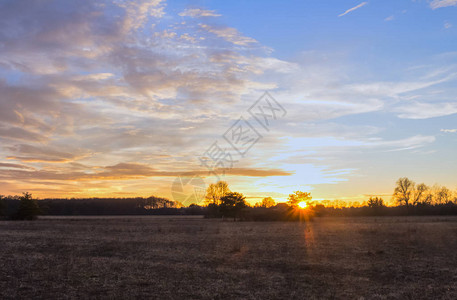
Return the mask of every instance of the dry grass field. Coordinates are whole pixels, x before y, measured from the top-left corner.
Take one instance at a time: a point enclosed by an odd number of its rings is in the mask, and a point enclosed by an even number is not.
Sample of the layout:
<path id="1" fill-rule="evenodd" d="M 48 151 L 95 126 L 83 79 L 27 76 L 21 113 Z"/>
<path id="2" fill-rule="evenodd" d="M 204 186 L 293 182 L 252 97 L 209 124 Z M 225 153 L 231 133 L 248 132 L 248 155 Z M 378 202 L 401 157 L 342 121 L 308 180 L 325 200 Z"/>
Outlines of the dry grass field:
<path id="1" fill-rule="evenodd" d="M 306 299 L 310 298 L 389 299 L 457 299 L 457 218 L 431 217 L 368 218 L 321 218 L 309 223 L 278 222 L 274 223 L 230 222 L 189 217 L 155 217 L 69 218 L 43 218 L 34 222 L 0 222 L 0 299 L 33 298 L 146 298 L 169 299 Z"/>

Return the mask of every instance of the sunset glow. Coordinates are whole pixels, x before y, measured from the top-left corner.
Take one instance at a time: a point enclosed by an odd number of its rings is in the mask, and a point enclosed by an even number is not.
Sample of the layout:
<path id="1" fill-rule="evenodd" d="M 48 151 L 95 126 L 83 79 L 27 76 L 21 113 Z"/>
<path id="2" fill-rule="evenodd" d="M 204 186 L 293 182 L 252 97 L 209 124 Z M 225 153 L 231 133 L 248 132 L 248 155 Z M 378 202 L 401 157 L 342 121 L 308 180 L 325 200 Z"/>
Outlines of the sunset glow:
<path id="1" fill-rule="evenodd" d="M 307 207 L 307 203 L 303 201 L 301 202 L 299 202 L 298 205 L 299 208 L 304 209 Z"/>

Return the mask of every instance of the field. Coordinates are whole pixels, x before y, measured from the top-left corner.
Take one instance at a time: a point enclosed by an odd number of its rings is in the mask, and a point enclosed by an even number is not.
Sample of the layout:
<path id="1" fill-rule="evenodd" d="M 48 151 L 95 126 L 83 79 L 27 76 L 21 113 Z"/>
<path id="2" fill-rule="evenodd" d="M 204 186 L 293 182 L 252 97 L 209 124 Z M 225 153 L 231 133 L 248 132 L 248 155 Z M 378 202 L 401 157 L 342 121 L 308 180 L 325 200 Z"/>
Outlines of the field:
<path id="1" fill-rule="evenodd" d="M 345 218 L 321 218 L 308 223 L 281 222 L 271 223 L 229 222 L 191 217 L 107 217 L 53 218 L 49 217 L 33 222 L 0 221 L 0 299 L 33 298 L 105 298 L 214 299 L 294 299 L 317 298 L 384 299 L 457 299 L 457 217 Z"/>

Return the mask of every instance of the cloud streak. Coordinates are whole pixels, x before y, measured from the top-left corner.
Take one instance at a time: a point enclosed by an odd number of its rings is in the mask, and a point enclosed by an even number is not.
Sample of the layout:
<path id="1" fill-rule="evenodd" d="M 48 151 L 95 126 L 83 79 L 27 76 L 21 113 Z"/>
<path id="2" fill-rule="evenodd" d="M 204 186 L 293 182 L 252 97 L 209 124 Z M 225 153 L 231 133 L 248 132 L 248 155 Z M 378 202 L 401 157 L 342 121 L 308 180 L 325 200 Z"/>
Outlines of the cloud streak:
<path id="1" fill-rule="evenodd" d="M 207 31 L 216 35 L 216 36 L 236 45 L 241 46 L 247 46 L 257 42 L 255 39 L 241 35 L 235 28 L 225 27 L 217 27 L 205 24 L 200 24 L 201 28 Z"/>
<path id="2" fill-rule="evenodd" d="M 338 15 L 338 17 L 341 17 L 350 13 L 368 4 L 368 2 L 363 2 L 358 5 L 349 9 L 342 13 L 343 14 Z"/>
<path id="3" fill-rule="evenodd" d="M 194 8 L 192 9 L 185 9 L 183 12 L 179 13 L 179 16 L 185 16 L 194 18 L 205 17 L 218 17 L 222 15 L 218 14 L 213 10 L 206 10 L 198 8 Z"/>
<path id="4" fill-rule="evenodd" d="M 442 129 L 439 131 L 446 133 L 457 133 L 457 129 Z"/>
<path id="5" fill-rule="evenodd" d="M 430 7 L 433 9 L 442 8 L 452 6 L 457 6 L 457 0 L 434 0 L 430 3 Z"/>
<path id="6" fill-rule="evenodd" d="M 37 170 L 24 165 L 5 163 L 0 163 L 0 178 L 7 179 L 14 178 L 33 182 L 43 180 L 72 181 L 116 180 L 132 180 L 144 178 L 161 177 L 175 177 L 188 174 L 190 175 L 209 176 L 209 172 L 205 170 L 187 172 L 175 171 L 164 171 L 158 170 L 146 164 L 136 163 L 120 163 L 115 165 L 102 167 L 95 167 L 91 172 L 81 171 L 62 172 L 58 170 L 46 169 Z M 276 169 L 234 168 L 226 171 L 227 175 L 255 177 L 288 176 L 292 174 L 292 172 Z M 216 170 L 221 173 L 225 170 Z"/>
<path id="7" fill-rule="evenodd" d="M 417 102 L 413 102 L 406 105 L 399 106 L 396 110 L 400 118 L 413 119 L 426 119 L 457 114 L 457 103 L 431 103 Z"/>

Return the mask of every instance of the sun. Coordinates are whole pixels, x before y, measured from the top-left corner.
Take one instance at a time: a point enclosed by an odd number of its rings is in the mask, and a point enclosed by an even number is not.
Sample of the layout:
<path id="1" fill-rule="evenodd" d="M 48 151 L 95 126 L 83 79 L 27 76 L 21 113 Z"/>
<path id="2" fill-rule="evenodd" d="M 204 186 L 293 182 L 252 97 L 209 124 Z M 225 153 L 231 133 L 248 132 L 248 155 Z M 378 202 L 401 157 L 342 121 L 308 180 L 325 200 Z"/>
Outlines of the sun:
<path id="1" fill-rule="evenodd" d="M 302 201 L 298 203 L 298 205 L 301 209 L 305 209 L 307 207 L 307 203 L 304 201 Z"/>

